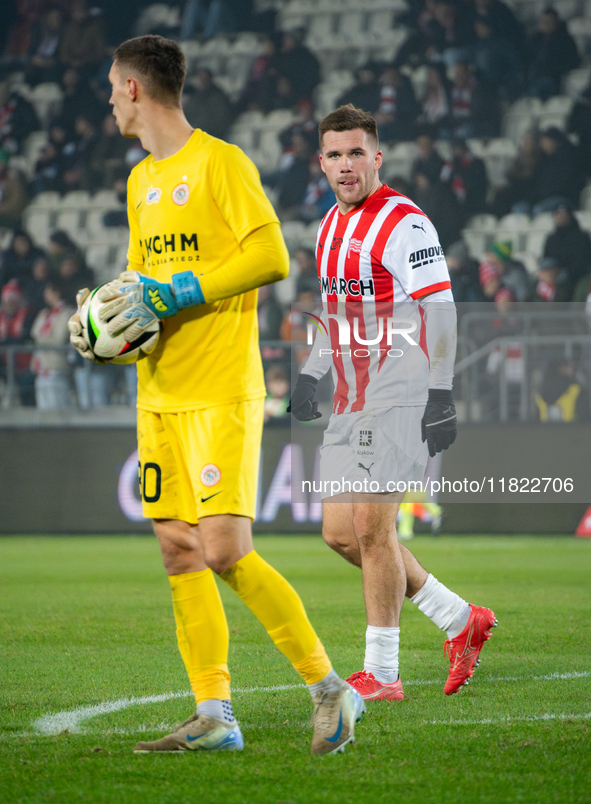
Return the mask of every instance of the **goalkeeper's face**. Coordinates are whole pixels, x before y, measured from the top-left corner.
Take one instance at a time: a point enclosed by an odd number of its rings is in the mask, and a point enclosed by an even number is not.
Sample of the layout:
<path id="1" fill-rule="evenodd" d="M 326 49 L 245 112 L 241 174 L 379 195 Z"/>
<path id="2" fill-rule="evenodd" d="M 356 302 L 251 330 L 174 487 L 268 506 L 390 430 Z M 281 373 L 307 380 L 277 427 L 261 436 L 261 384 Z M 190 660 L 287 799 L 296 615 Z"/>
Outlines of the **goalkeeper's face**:
<path id="1" fill-rule="evenodd" d="M 121 134 L 126 137 L 137 137 L 134 124 L 137 116 L 137 108 L 134 102 L 136 95 L 136 89 L 135 82 L 132 78 L 125 79 L 117 65 L 113 64 L 109 73 L 109 79 L 112 89 L 111 96 L 109 100 L 116 122 Z"/>
<path id="2" fill-rule="evenodd" d="M 320 160 L 330 186 L 336 195 L 340 211 L 345 213 L 364 202 L 380 185 L 378 170 L 382 163 L 382 153 L 378 148 L 374 138 L 362 129 L 341 132 L 327 131 L 323 136 Z"/>

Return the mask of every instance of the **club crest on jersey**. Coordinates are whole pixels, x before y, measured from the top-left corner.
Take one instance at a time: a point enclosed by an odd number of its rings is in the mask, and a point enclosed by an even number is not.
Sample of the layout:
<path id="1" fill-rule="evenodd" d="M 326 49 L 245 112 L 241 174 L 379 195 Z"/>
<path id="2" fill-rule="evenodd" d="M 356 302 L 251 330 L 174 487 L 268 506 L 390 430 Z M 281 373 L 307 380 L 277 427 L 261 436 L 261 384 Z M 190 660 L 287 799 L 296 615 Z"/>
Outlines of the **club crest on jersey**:
<path id="1" fill-rule="evenodd" d="M 200 477 L 202 484 L 207 487 L 215 486 L 221 480 L 221 470 L 214 464 L 207 464 L 201 469 Z"/>
<path id="2" fill-rule="evenodd" d="M 161 189 L 150 186 L 148 189 L 146 197 L 146 202 L 148 205 L 155 204 L 159 203 L 161 196 Z"/>
<path id="3" fill-rule="evenodd" d="M 347 253 L 347 258 L 349 258 L 352 252 L 355 253 L 360 254 L 362 249 L 362 240 L 351 238 L 349 242 Z"/>
<path id="4" fill-rule="evenodd" d="M 373 435 L 373 430 L 359 430 L 359 447 L 367 447 L 372 445 Z"/>
<path id="5" fill-rule="evenodd" d="M 343 241 L 343 239 L 342 238 L 338 238 L 334 237 L 332 241 L 330 248 L 330 250 L 335 250 L 340 247 Z"/>
<path id="6" fill-rule="evenodd" d="M 189 199 L 190 187 L 185 183 L 181 183 L 174 188 L 172 192 L 172 199 L 175 204 L 179 206 L 185 205 Z"/>

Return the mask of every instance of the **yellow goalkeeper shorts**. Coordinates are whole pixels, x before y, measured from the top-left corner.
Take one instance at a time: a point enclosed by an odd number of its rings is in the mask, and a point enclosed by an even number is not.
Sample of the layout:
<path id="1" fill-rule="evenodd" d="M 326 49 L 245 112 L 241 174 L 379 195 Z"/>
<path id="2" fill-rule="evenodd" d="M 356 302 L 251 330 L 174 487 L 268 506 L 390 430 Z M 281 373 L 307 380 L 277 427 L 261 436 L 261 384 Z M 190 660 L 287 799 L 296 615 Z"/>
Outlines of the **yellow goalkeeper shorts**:
<path id="1" fill-rule="evenodd" d="M 254 519 L 263 421 L 264 398 L 191 411 L 175 413 L 156 413 L 138 409 L 138 441 L 140 488 L 144 516 L 155 519 L 176 519 L 195 524 L 203 517 L 222 514 L 240 515 Z"/>

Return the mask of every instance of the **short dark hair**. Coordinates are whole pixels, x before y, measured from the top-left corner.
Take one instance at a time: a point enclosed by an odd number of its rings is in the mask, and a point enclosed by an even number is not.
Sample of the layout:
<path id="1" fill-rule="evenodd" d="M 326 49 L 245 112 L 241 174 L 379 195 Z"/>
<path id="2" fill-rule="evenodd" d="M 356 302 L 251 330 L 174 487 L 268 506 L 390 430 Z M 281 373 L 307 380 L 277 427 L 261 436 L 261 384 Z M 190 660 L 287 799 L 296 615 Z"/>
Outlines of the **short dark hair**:
<path id="1" fill-rule="evenodd" d="M 181 95 L 186 74 L 186 58 L 176 42 L 157 35 L 146 35 L 125 41 L 115 51 L 113 59 L 117 66 L 126 68 L 140 79 L 147 93 L 151 99 L 164 106 L 181 107 Z"/>
<path id="2" fill-rule="evenodd" d="M 326 116 L 320 123 L 319 128 L 319 142 L 321 148 L 324 134 L 329 131 L 341 132 L 361 129 L 374 139 L 377 146 L 379 142 L 376 122 L 371 114 L 355 107 L 352 103 L 340 107 Z"/>

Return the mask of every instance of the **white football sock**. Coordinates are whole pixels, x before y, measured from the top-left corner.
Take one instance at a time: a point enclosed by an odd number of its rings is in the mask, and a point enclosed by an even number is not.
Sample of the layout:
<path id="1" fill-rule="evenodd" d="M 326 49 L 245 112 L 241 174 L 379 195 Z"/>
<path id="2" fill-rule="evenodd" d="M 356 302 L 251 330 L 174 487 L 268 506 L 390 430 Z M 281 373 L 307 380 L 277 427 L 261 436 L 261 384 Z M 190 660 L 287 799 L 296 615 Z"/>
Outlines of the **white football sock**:
<path id="1" fill-rule="evenodd" d="M 208 699 L 197 704 L 197 714 L 212 717 L 230 723 L 234 722 L 234 716 L 231 701 L 227 700 L 213 699 Z"/>
<path id="2" fill-rule="evenodd" d="M 366 646 L 364 666 L 364 670 L 371 672 L 377 680 L 383 683 L 394 683 L 399 677 L 399 648 L 400 628 L 368 626 L 366 632 Z"/>
<path id="3" fill-rule="evenodd" d="M 332 692 L 342 688 L 343 682 L 333 668 L 331 671 L 322 679 L 318 682 L 306 686 L 313 698 L 318 692 Z"/>
<path id="4" fill-rule="evenodd" d="M 436 625 L 442 630 L 447 632 L 448 639 L 452 639 L 459 635 L 466 625 L 470 615 L 470 608 L 469 604 L 438 581 L 433 575 L 429 574 L 424 585 L 410 600 Z"/>

